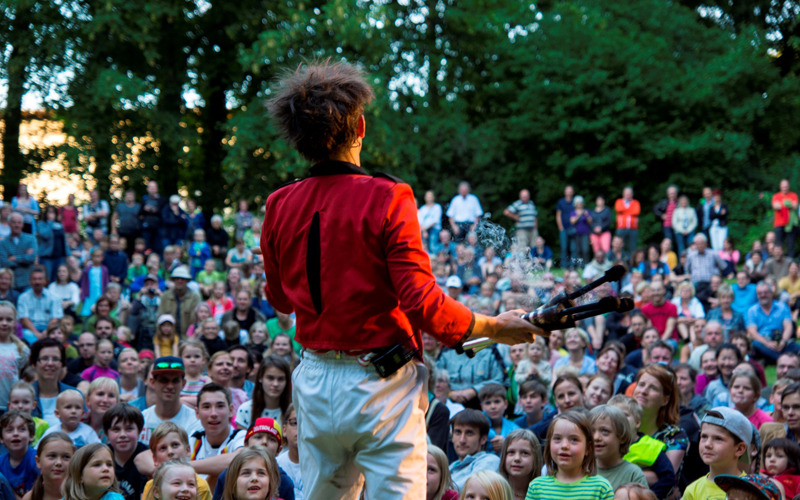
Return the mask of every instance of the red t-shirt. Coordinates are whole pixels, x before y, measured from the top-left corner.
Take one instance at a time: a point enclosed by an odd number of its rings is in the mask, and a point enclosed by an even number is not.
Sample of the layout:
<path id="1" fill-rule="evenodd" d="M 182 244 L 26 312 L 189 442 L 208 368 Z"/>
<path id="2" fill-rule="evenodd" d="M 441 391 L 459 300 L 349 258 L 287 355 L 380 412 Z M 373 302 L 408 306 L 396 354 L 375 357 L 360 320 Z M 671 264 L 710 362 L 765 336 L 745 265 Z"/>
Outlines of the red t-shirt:
<path id="1" fill-rule="evenodd" d="M 660 334 L 664 333 L 668 318 L 678 318 L 677 306 L 667 301 L 661 306 L 655 306 L 651 303 L 647 303 L 641 307 L 642 313 L 651 321 L 652 325 Z M 677 338 L 677 328 L 673 333 L 673 337 Z"/>
<path id="2" fill-rule="evenodd" d="M 785 194 L 778 192 L 773 195 L 772 200 L 773 205 L 778 201 L 782 207 L 780 210 L 775 210 L 774 227 L 782 227 L 787 225 L 789 221 L 789 209 L 783 205 L 784 200 L 789 200 L 794 204 L 798 204 L 798 197 L 796 193 L 792 192 Z"/>

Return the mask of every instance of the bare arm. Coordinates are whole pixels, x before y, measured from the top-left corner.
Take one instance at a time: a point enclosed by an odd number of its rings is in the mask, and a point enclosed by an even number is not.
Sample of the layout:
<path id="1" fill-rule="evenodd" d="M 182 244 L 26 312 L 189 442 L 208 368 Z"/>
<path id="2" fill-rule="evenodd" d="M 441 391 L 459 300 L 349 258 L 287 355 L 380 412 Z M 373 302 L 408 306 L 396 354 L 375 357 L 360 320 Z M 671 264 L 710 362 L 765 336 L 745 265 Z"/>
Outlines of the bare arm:
<path id="1" fill-rule="evenodd" d="M 664 334 L 662 335 L 662 339 L 668 339 L 672 338 L 673 333 L 676 327 L 677 322 L 676 319 L 678 318 L 668 318 L 665 328 Z"/>
<path id="2" fill-rule="evenodd" d="M 190 463 L 198 474 L 205 474 L 217 476 L 227 469 L 229 465 L 235 457 L 244 448 L 240 448 L 235 451 L 223 454 L 213 457 L 206 458 L 199 460 L 191 461 Z"/>
<path id="3" fill-rule="evenodd" d="M 666 452 L 667 457 L 672 464 L 676 474 L 683 460 L 685 454 L 685 450 L 672 450 Z"/>
<path id="4" fill-rule="evenodd" d="M 556 210 L 556 221 L 559 231 L 563 231 L 564 229 L 562 222 L 561 212 L 560 210 Z"/>

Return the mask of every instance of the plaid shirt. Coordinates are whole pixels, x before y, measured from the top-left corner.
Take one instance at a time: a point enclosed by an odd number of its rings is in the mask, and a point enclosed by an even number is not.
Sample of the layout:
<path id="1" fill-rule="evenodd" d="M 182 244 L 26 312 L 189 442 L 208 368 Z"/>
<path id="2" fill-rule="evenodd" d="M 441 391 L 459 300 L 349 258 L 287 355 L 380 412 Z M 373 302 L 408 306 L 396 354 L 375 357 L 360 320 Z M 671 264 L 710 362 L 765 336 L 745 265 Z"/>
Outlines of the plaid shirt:
<path id="1" fill-rule="evenodd" d="M 690 274 L 692 283 L 705 282 L 709 282 L 712 275 L 719 275 L 722 270 L 726 269 L 726 264 L 719 256 L 708 248 L 702 253 L 695 250 L 690 252 L 687 257 L 686 271 Z"/>
<path id="2" fill-rule="evenodd" d="M 33 235 L 25 233 L 21 233 L 18 237 L 10 236 L 0 242 L 0 266 L 12 269 L 14 274 L 14 287 L 19 290 L 29 285 L 30 272 L 35 262 L 37 254 L 37 244 L 36 239 Z M 12 256 L 16 258 L 12 261 L 8 259 Z"/>

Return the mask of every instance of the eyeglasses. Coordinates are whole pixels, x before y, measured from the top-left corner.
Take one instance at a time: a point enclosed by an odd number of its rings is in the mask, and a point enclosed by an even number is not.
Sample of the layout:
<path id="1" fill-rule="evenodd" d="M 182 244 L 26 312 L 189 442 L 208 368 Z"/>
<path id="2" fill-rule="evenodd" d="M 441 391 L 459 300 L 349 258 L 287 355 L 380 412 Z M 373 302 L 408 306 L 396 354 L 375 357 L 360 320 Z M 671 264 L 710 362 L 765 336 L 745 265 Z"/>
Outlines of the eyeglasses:
<path id="1" fill-rule="evenodd" d="M 288 427 L 296 427 L 297 425 L 297 420 L 295 419 L 288 419 L 290 420 L 286 420 L 285 425 Z"/>
<path id="2" fill-rule="evenodd" d="M 39 362 L 46 363 L 52 362 L 53 363 L 61 363 L 61 360 L 62 361 L 60 357 L 50 356 L 46 356 L 42 357 L 39 357 L 38 360 Z"/>
<path id="3" fill-rule="evenodd" d="M 153 370 L 168 369 L 175 369 L 183 371 L 184 370 L 184 366 L 182 362 L 159 362 L 154 365 Z"/>

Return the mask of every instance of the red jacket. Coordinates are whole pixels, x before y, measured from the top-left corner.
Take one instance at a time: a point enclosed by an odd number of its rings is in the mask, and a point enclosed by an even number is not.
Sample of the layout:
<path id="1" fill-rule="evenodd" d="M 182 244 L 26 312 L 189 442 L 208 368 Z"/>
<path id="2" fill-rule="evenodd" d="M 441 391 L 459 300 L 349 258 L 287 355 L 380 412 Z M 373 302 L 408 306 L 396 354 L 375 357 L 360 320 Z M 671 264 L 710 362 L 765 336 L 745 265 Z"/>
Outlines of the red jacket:
<path id="1" fill-rule="evenodd" d="M 276 310 L 296 313 L 297 325 L 295 340 L 305 347 L 313 349 L 362 350 L 379 348 L 405 341 L 419 330 L 424 330 L 450 346 L 457 344 L 473 328 L 473 315 L 466 307 L 446 295 L 436 283 L 431 271 L 430 258 L 423 249 L 415 202 L 410 186 L 389 179 L 369 176 L 361 168 L 349 163 L 328 161 L 312 166 L 309 178 L 280 188 L 268 197 L 261 239 L 261 244 L 267 281 L 267 297 Z"/>

